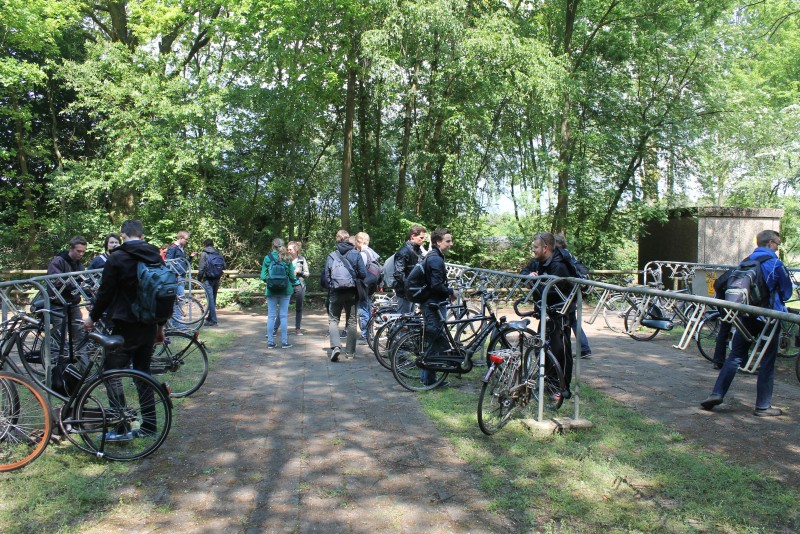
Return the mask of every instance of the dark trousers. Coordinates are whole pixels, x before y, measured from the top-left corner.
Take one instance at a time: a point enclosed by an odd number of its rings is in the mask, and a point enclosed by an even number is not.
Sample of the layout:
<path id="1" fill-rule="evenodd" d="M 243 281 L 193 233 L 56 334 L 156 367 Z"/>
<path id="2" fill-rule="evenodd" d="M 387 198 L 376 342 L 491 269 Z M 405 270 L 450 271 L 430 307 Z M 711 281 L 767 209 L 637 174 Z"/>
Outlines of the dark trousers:
<path id="1" fill-rule="evenodd" d="M 720 321 L 719 326 L 719 330 L 716 339 L 715 350 L 713 358 L 713 363 L 720 365 L 723 365 L 726 358 L 730 333 L 733 325 L 730 322 Z"/>
<path id="2" fill-rule="evenodd" d="M 216 323 L 217 321 L 216 306 L 216 301 L 220 283 L 220 278 L 207 278 L 202 282 L 208 293 L 208 313 L 207 318 L 209 322 Z"/>
<path id="3" fill-rule="evenodd" d="M 135 370 L 149 374 L 151 361 L 154 350 L 154 344 L 157 332 L 157 325 L 115 321 L 113 335 L 121 335 L 125 340 L 125 345 L 120 349 L 106 355 L 104 366 L 106 370 L 127 368 L 131 363 Z M 148 384 L 140 384 L 136 384 L 142 418 L 141 431 L 146 432 L 156 432 L 156 414 L 153 393 Z M 111 407 L 121 409 L 126 407 L 126 399 L 121 385 L 109 382 L 107 386 Z M 131 428 L 117 428 L 115 432 L 122 433 L 130 432 Z"/>
<path id="4" fill-rule="evenodd" d="M 448 340 L 443 331 L 444 319 L 442 308 L 438 306 L 438 301 L 434 300 L 428 300 L 420 306 L 424 318 L 425 338 L 426 347 L 424 352 L 425 356 L 432 355 L 438 355 L 450 348 Z M 436 381 L 436 371 L 424 370 L 421 371 L 421 381 L 428 386 Z"/>
<path id="5" fill-rule="evenodd" d="M 558 315 L 548 316 L 548 322 L 546 327 L 547 337 L 549 344 L 549 348 L 562 367 L 567 390 L 570 389 L 573 367 L 573 356 L 571 344 L 571 339 L 570 322 L 568 318 Z"/>

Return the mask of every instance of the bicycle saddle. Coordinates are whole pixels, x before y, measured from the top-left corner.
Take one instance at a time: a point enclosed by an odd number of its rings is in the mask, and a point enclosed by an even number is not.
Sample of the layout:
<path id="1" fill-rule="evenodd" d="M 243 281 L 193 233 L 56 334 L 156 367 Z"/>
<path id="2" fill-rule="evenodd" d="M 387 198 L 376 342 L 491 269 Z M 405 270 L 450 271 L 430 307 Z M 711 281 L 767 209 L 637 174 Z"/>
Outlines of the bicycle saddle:
<path id="1" fill-rule="evenodd" d="M 124 338 L 119 335 L 112 335 L 108 336 L 97 332 L 92 332 L 87 335 L 91 340 L 99 344 L 103 347 L 108 350 L 114 350 L 123 346 L 124 344 Z"/>

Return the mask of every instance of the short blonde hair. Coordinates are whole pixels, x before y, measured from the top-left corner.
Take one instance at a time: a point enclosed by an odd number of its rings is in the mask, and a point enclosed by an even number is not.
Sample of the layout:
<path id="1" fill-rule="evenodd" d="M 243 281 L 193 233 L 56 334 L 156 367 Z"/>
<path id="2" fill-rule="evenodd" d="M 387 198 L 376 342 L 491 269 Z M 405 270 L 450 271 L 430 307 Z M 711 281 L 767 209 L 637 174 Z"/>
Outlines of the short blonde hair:
<path id="1" fill-rule="evenodd" d="M 337 243 L 344 242 L 348 241 L 350 237 L 349 231 L 342 229 L 336 233 L 336 241 Z"/>
<path id="2" fill-rule="evenodd" d="M 366 245 L 368 246 L 370 242 L 370 236 L 365 232 L 358 232 L 355 237 L 357 242 L 362 245 Z"/>

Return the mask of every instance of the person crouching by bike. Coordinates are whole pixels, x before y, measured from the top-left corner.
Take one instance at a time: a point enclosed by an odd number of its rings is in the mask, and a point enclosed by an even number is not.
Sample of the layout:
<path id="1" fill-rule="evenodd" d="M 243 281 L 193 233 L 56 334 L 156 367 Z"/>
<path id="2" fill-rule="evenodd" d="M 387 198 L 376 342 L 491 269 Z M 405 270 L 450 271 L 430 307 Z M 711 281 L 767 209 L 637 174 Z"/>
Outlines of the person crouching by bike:
<path id="1" fill-rule="evenodd" d="M 426 356 L 439 354 L 449 348 L 449 343 L 443 331 L 444 323 L 444 310 L 438 305 L 445 299 L 453 300 L 458 296 L 458 292 L 448 286 L 444 256 L 453 244 L 451 232 L 445 228 L 436 228 L 431 237 L 431 249 L 424 261 L 424 269 L 430 293 L 428 298 L 421 306 L 422 311 L 425 321 Z M 422 370 L 421 377 L 423 384 L 428 385 L 436 382 L 436 371 Z M 448 382 L 443 382 L 440 387 L 448 385 Z"/>
<path id="2" fill-rule="evenodd" d="M 573 357 L 571 343 L 570 323 L 568 317 L 555 314 L 549 314 L 546 330 L 552 353 L 563 366 L 566 389 L 563 393 L 564 398 L 571 398 L 570 386 L 573 366 Z M 569 259 L 565 258 L 560 249 L 555 247 L 555 236 L 548 232 L 539 232 L 534 237 L 534 257 L 538 271 L 530 272 L 530 276 L 548 275 L 562 277 L 572 277 L 571 271 L 567 263 Z M 548 293 L 547 308 L 558 305 L 563 300 L 554 287 Z M 559 287 L 564 294 L 569 293 L 568 283 L 563 288 L 559 282 Z M 541 295 L 536 296 L 540 299 Z"/>

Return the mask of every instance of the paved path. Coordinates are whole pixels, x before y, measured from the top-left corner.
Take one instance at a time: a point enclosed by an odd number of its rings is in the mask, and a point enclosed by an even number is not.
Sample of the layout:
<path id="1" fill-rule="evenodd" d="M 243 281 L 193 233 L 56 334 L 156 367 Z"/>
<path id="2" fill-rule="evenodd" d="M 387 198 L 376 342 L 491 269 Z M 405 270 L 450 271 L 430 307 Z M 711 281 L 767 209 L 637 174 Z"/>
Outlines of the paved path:
<path id="1" fill-rule="evenodd" d="M 121 490 L 121 506 L 98 522 L 86 524 L 80 530 L 100 533 L 168 531 L 191 532 L 515 532 L 516 525 L 487 511 L 487 500 L 468 465 L 457 459 L 453 448 L 439 436 L 429 419 L 422 413 L 415 395 L 402 389 L 362 346 L 355 359 L 334 364 L 326 358 L 325 319 L 319 314 L 305 317 L 306 337 L 291 337 L 293 349 L 266 351 L 265 316 L 221 313 L 221 329 L 236 331 L 236 342 L 223 354 L 217 354 L 213 372 L 201 390 L 182 405 L 167 442 L 154 456 L 137 465 Z M 754 418 L 755 376 L 738 375 L 726 402 L 712 413 L 701 410 L 698 403 L 709 393 L 717 374 L 692 346 L 685 352 L 674 350 L 663 336 L 645 344 L 608 330 L 599 324 L 587 327 L 595 355 L 593 359 L 580 361 L 582 376 L 589 383 L 653 419 L 662 421 L 708 449 L 727 454 L 736 462 L 752 464 L 791 484 L 800 485 L 800 385 L 785 367 L 776 383 L 774 404 L 787 410 L 784 418 Z"/>
<path id="2" fill-rule="evenodd" d="M 97 532 L 115 531 L 118 523 L 128 532 L 170 531 L 183 532 L 509 532 L 514 527 L 492 513 L 468 465 L 463 463 L 422 412 L 414 394 L 401 389 L 364 346 L 358 347 L 356 358 L 331 364 L 324 351 L 326 322 L 320 314 L 304 317 L 305 337 L 289 336 L 294 348 L 267 351 L 264 335 L 266 317 L 241 314 L 220 314 L 220 327 L 237 331 L 237 340 L 224 355 L 220 355 L 204 387 L 182 406 L 166 444 L 155 455 L 140 464 L 121 491 L 123 501 L 148 502 L 150 513 L 136 526 L 125 507 L 91 528 Z"/>

